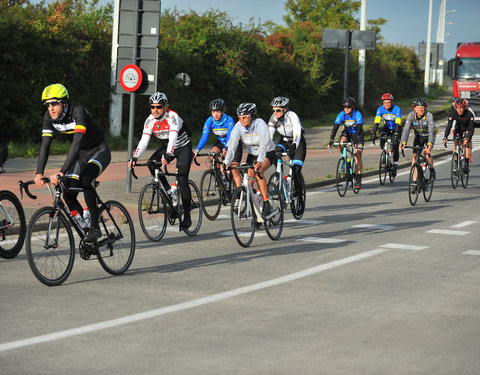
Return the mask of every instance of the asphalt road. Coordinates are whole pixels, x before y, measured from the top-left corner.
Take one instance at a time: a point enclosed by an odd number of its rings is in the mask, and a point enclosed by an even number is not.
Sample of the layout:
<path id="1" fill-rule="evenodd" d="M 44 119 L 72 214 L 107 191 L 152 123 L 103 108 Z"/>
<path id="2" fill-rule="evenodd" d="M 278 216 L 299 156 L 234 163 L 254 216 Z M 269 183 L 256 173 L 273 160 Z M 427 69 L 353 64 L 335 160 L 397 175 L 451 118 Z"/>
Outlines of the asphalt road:
<path id="1" fill-rule="evenodd" d="M 410 207 L 407 194 L 407 172 L 402 172 L 393 183 L 380 187 L 376 177 L 364 180 L 363 188 L 357 196 L 350 191 L 341 199 L 333 188 L 309 189 L 307 210 L 302 220 L 296 222 L 288 212 L 284 233 L 278 243 L 271 240 L 260 230 L 249 249 L 240 248 L 232 235 L 227 209 L 215 223 L 205 219 L 199 234 L 194 239 L 173 230 L 168 232 L 160 243 L 149 243 L 136 226 L 137 250 L 131 269 L 125 275 L 114 277 L 106 274 L 96 260 L 85 261 L 78 257 L 70 278 L 60 287 L 46 287 L 38 282 L 29 269 L 24 250 L 13 260 L 0 259 L 1 300 L 0 315 L 0 373 L 9 374 L 297 374 L 480 374 L 480 299 L 478 293 L 480 282 L 480 177 L 473 172 L 468 188 L 452 190 L 449 179 L 449 163 L 436 159 L 437 178 L 431 202 L 424 202 L 421 196 L 416 207 Z M 480 162 L 474 158 L 472 170 L 480 171 Z"/>

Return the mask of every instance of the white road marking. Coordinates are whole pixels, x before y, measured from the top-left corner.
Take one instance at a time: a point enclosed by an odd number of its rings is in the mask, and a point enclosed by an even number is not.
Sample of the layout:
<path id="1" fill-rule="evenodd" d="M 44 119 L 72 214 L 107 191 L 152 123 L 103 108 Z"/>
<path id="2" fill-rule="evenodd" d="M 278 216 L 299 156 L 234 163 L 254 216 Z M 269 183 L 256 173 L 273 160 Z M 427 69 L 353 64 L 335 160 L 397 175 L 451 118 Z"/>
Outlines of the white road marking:
<path id="1" fill-rule="evenodd" d="M 437 229 L 433 229 L 426 232 L 427 233 L 437 234 L 450 235 L 457 235 L 461 236 L 471 233 L 468 231 L 459 231 L 451 230 Z"/>
<path id="2" fill-rule="evenodd" d="M 355 228 L 363 228 L 376 229 L 387 230 L 395 228 L 393 227 L 395 226 L 385 225 L 367 224 L 360 224 L 352 226 Z"/>
<path id="3" fill-rule="evenodd" d="M 315 237 L 309 236 L 299 239 L 296 240 L 301 241 L 311 242 L 322 243 L 341 243 L 347 241 L 342 239 L 329 238 Z"/>
<path id="4" fill-rule="evenodd" d="M 462 222 L 458 224 L 451 226 L 451 228 L 453 228 L 457 229 L 461 228 L 477 223 L 477 221 L 464 221 L 466 222 Z"/>
<path id="5" fill-rule="evenodd" d="M 290 223 L 307 224 L 319 224 L 324 222 L 325 221 L 319 220 L 314 220 L 302 219 L 298 220 L 294 219 L 287 219 L 289 220 L 284 220 L 284 223 Z"/>
<path id="6" fill-rule="evenodd" d="M 358 261 L 390 251 L 387 249 L 376 249 L 352 256 L 344 258 L 280 277 L 224 292 L 182 303 L 140 313 L 134 314 L 119 318 L 52 333 L 15 341 L 7 342 L 0 345 L 0 352 L 11 350 L 79 335 L 95 332 L 101 330 L 157 317 L 170 313 L 184 310 L 224 300 L 230 298 L 290 282 L 344 265 Z"/>
<path id="7" fill-rule="evenodd" d="M 256 230 L 254 236 L 254 238 L 262 237 L 266 235 L 266 234 L 263 230 L 263 228 L 259 229 L 261 230 Z M 233 231 L 226 231 L 218 233 L 221 234 L 219 235 L 233 237 L 234 235 Z M 245 230 L 245 231 L 243 234 L 242 231 L 237 232 L 240 236 L 244 236 L 246 237 L 250 236 L 250 231 Z"/>
<path id="8" fill-rule="evenodd" d="M 471 255 L 480 255 L 480 250 L 467 250 L 469 251 L 462 252 L 462 254 Z"/>
<path id="9" fill-rule="evenodd" d="M 392 243 L 389 243 L 382 245 L 379 247 L 391 249 L 410 250 L 415 251 L 420 251 L 425 249 L 429 247 L 427 246 L 422 246 L 403 244 Z"/>

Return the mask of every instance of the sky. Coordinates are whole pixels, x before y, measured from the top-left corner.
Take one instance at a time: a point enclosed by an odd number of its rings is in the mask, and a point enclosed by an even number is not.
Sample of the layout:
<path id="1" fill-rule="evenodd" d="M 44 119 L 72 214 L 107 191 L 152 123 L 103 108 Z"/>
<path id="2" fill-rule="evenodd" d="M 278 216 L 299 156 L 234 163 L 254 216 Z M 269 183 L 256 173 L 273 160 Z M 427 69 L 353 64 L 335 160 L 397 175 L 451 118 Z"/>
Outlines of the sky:
<path id="1" fill-rule="evenodd" d="M 429 0 L 367 0 L 367 19 L 373 19 L 381 17 L 386 18 L 389 22 L 380 29 L 386 43 L 401 44 L 407 46 L 413 46 L 418 52 L 418 44 L 423 41 L 427 42 Z M 252 16 L 255 22 L 259 20 L 263 22 L 270 20 L 278 24 L 284 24 L 283 17 L 286 13 L 284 8 L 285 0 L 162 0 L 162 9 L 172 9 L 176 6 L 180 10 L 188 11 L 190 9 L 202 13 L 210 8 L 224 10 L 237 22 L 247 24 Z M 478 26 L 480 22 L 480 0 L 447 0 L 447 8 L 445 34 L 445 43 L 444 59 L 454 58 L 457 41 L 480 41 Z M 432 29 L 432 42 L 436 42 L 436 34 L 441 0 L 433 0 Z M 447 12 L 450 10 L 457 10 L 454 12 Z"/>

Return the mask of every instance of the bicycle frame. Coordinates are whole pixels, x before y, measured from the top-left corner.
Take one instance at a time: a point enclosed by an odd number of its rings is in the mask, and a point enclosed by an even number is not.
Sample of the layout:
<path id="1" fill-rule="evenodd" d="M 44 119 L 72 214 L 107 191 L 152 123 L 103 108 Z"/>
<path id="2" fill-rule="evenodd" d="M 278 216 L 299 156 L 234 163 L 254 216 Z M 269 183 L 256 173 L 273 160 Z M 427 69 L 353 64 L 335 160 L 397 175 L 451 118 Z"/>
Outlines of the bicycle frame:
<path id="1" fill-rule="evenodd" d="M 211 168 L 214 172 L 215 176 L 215 182 L 214 189 L 218 187 L 222 190 L 222 194 L 226 197 L 226 201 L 231 202 L 232 193 L 231 188 L 227 187 L 225 182 L 222 178 L 223 173 L 230 173 L 229 171 L 225 172 L 222 172 L 219 167 L 222 163 L 218 158 L 222 154 L 213 152 L 208 154 L 212 161 Z M 232 177 L 230 174 L 230 180 Z"/>
<path id="2" fill-rule="evenodd" d="M 291 182 L 290 186 L 286 183 L 285 176 L 283 172 L 284 165 L 290 169 L 288 175 L 292 181 L 293 178 L 292 169 L 293 165 L 291 161 L 286 162 L 282 157 L 287 155 L 287 153 L 282 153 L 281 156 L 277 157 L 276 172 L 278 172 L 280 177 L 279 180 L 279 184 L 278 188 L 281 193 L 283 193 L 285 200 L 285 204 L 287 205 L 291 203 L 292 184 L 293 182 Z"/>
<path id="3" fill-rule="evenodd" d="M 251 203 L 250 205 L 251 200 L 253 203 L 253 207 L 257 223 L 266 223 L 262 216 L 260 212 L 260 208 L 258 203 L 256 199 L 252 199 L 255 194 L 251 185 L 249 181 L 256 181 L 255 177 L 251 177 L 246 171 L 243 176 L 242 184 L 246 189 L 247 193 L 245 198 L 247 199 L 247 203 L 246 207 L 247 211 L 247 218 L 250 213 Z M 240 199 L 241 200 L 244 198 L 241 194 Z M 276 213 L 272 213 L 271 217 L 272 216 Z"/>

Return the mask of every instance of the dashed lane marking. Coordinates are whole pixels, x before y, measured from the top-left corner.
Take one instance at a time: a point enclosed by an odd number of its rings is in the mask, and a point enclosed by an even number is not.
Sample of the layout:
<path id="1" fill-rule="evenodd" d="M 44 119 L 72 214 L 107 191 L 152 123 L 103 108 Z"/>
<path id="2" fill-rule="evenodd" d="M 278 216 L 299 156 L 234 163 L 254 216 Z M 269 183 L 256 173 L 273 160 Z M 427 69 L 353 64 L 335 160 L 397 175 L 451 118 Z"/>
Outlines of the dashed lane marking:
<path id="1" fill-rule="evenodd" d="M 337 243 L 341 243 L 347 241 L 342 239 L 329 238 L 315 237 L 309 236 L 307 237 L 306 237 L 298 239 L 298 241 L 302 241 L 320 243 L 331 243 L 329 244 Z"/>
<path id="2" fill-rule="evenodd" d="M 437 234 L 450 235 L 456 235 L 461 236 L 471 233 L 468 231 L 461 231 L 451 230 L 437 229 L 433 229 L 426 232 L 427 233 Z"/>
<path id="3" fill-rule="evenodd" d="M 389 230 L 394 228 L 393 226 L 387 225 L 366 224 L 365 224 L 357 224 L 359 225 L 354 225 L 353 228 L 361 228 L 374 229 Z"/>
<path id="4" fill-rule="evenodd" d="M 480 255 L 480 250 L 470 250 L 466 251 L 461 253 L 461 254 L 470 255 Z"/>
<path id="5" fill-rule="evenodd" d="M 391 249 L 407 250 L 416 251 L 420 251 L 428 248 L 428 246 L 422 246 L 405 244 L 389 243 L 382 245 L 379 247 Z"/>
<path id="6" fill-rule="evenodd" d="M 477 221 L 464 221 L 466 222 L 462 222 L 458 224 L 451 226 L 451 228 L 453 228 L 457 229 L 461 228 L 477 223 Z"/>
<path id="7" fill-rule="evenodd" d="M 299 225 L 304 224 L 317 224 L 324 223 L 324 221 L 320 220 L 314 220 L 302 219 L 298 220 L 294 219 L 288 219 L 283 221 L 285 222 L 283 223 L 298 223 Z"/>

